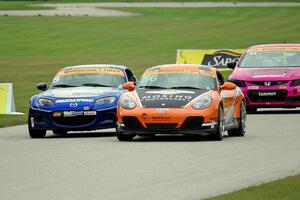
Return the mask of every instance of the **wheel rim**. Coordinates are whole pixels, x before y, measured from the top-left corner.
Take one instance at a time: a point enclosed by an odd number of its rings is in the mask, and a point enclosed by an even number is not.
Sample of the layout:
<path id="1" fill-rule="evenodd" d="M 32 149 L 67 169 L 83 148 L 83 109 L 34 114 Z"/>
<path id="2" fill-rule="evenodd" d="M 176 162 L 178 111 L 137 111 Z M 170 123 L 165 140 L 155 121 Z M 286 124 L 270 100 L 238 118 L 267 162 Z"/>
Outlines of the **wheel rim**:
<path id="1" fill-rule="evenodd" d="M 223 117 L 223 113 L 224 112 L 220 111 L 220 114 L 219 119 L 220 117 L 219 122 L 219 129 L 220 137 L 223 137 L 223 135 L 225 131 L 224 121 Z"/>
<path id="2" fill-rule="evenodd" d="M 246 128 L 246 110 L 245 105 L 246 104 L 242 103 L 241 110 L 241 122 L 242 130 L 244 131 Z"/>

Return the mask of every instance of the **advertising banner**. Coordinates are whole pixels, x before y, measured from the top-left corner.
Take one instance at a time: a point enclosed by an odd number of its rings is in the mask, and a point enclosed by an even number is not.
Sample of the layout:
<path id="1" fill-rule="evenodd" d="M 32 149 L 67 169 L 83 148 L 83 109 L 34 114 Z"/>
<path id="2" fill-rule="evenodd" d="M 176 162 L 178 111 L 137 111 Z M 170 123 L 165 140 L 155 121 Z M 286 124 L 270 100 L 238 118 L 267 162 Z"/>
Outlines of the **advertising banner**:
<path id="1" fill-rule="evenodd" d="M 188 50 L 190 49 L 178 49 L 177 52 L 177 59 L 176 63 L 179 64 L 199 64 L 212 66 L 218 68 L 222 68 L 226 67 L 227 63 L 237 61 L 240 57 L 245 51 L 244 49 L 224 49 L 220 50 L 220 49 L 203 50 L 199 49 L 199 50 L 194 49 Z"/>

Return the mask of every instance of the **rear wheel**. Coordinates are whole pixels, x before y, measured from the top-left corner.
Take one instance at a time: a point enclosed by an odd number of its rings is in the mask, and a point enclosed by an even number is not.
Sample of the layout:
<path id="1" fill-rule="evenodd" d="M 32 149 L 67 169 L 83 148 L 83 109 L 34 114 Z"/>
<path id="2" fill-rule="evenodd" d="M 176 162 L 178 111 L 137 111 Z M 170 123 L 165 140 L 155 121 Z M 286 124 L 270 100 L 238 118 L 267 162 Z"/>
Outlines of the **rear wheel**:
<path id="1" fill-rule="evenodd" d="M 239 123 L 237 128 L 230 130 L 228 130 L 228 135 L 231 136 L 240 136 L 240 137 L 245 135 L 246 123 L 246 106 L 244 102 L 243 101 L 240 105 L 240 118 Z"/>
<path id="2" fill-rule="evenodd" d="M 31 117 L 32 116 L 28 115 L 28 131 L 31 138 L 44 138 L 46 134 L 46 130 L 36 129 L 35 130 L 32 126 Z"/>
<path id="3" fill-rule="evenodd" d="M 218 110 L 217 127 L 214 133 L 210 138 L 213 140 L 219 141 L 223 139 L 224 129 L 224 121 L 223 110 L 221 106 L 220 106 Z"/>
<path id="4" fill-rule="evenodd" d="M 134 133 L 122 131 L 117 130 L 117 137 L 119 141 L 132 141 L 133 139 L 136 135 Z"/>

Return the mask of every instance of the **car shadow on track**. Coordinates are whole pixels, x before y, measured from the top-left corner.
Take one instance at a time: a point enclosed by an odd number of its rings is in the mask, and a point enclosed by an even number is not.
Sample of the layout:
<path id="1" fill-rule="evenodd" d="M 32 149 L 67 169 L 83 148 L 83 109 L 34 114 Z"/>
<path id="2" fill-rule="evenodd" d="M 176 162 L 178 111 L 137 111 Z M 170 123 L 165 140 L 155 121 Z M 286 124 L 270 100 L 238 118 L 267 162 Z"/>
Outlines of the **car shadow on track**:
<path id="1" fill-rule="evenodd" d="M 283 110 L 279 110 L 273 109 L 275 110 L 258 110 L 257 112 L 253 113 L 247 113 L 247 115 L 255 115 L 255 114 L 259 115 L 264 114 L 300 114 L 300 110 L 299 109 L 295 110 L 290 109 L 292 110 L 285 109 Z"/>
<path id="2" fill-rule="evenodd" d="M 199 136 L 181 135 L 160 135 L 156 136 L 139 136 L 135 138 L 134 138 L 132 142 L 200 142 L 198 141 L 207 142 L 217 142 L 213 140 L 212 140 L 207 136 Z M 229 138 L 229 137 L 225 135 L 224 138 L 224 139 Z"/>
<path id="3" fill-rule="evenodd" d="M 46 139 L 50 139 L 67 138 L 87 138 L 100 137 L 98 138 L 105 137 L 115 137 L 116 135 L 116 133 L 114 132 L 75 132 L 77 133 L 71 132 L 73 133 L 63 134 L 65 135 L 53 134 L 47 134 Z"/>

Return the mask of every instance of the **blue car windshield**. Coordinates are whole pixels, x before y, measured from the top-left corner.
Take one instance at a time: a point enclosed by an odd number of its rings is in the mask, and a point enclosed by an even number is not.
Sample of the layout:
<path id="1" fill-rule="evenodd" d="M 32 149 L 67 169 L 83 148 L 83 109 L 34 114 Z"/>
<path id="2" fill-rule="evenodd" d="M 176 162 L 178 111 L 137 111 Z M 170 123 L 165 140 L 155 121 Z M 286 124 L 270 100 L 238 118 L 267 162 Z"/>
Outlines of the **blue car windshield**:
<path id="1" fill-rule="evenodd" d="M 261 52 L 250 52 L 245 54 L 240 63 L 239 67 L 244 68 L 260 68 L 281 67 L 300 67 L 300 51 L 265 51 Z"/>
<path id="2" fill-rule="evenodd" d="M 74 74 L 66 75 L 62 76 L 58 75 L 54 78 L 50 86 L 50 89 L 56 88 L 69 87 L 118 87 L 126 82 L 125 76 L 123 74 L 123 76 L 119 74 L 111 74 L 107 73 L 103 74 L 98 73 L 96 74 L 90 73 L 88 74 Z"/>

